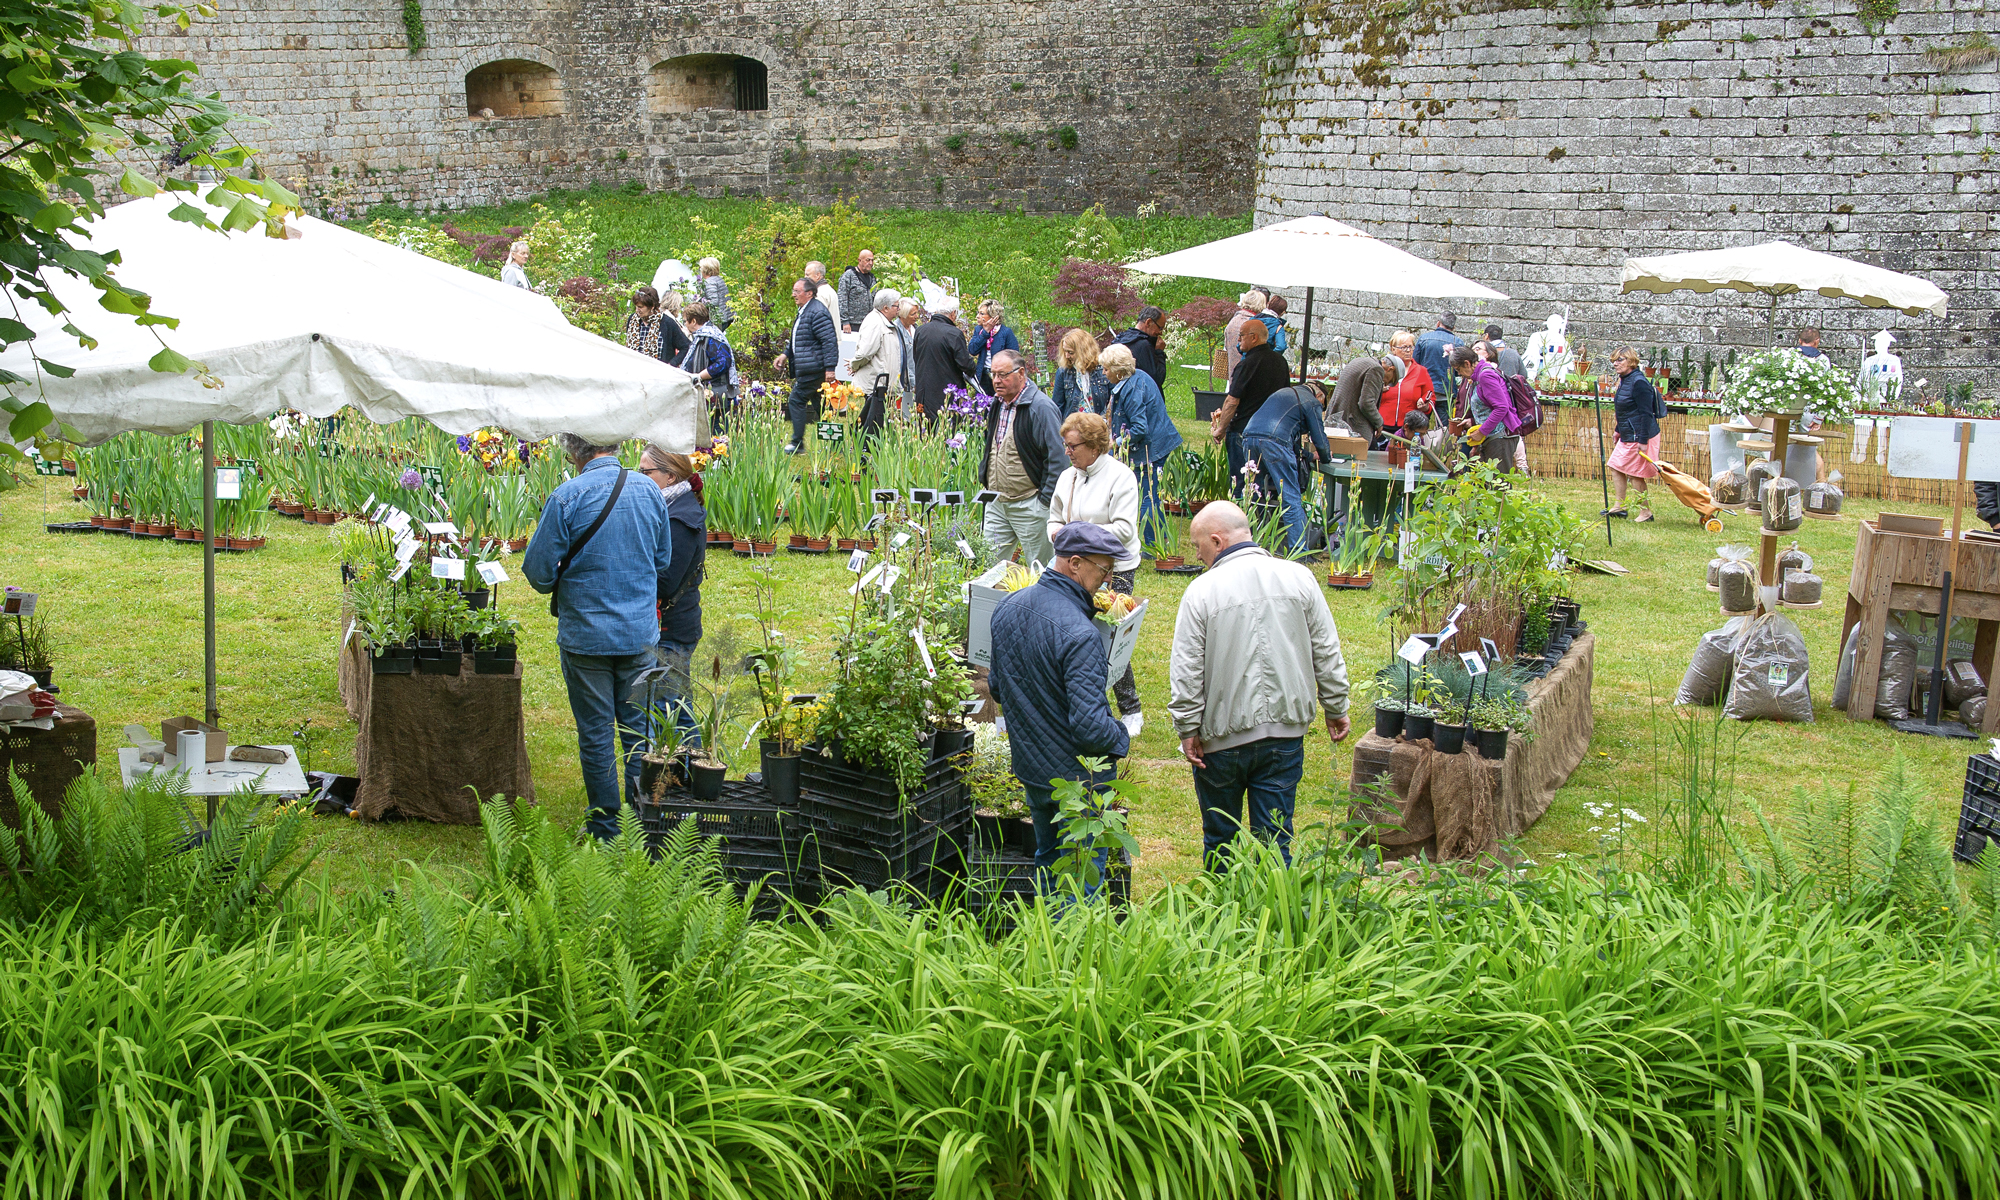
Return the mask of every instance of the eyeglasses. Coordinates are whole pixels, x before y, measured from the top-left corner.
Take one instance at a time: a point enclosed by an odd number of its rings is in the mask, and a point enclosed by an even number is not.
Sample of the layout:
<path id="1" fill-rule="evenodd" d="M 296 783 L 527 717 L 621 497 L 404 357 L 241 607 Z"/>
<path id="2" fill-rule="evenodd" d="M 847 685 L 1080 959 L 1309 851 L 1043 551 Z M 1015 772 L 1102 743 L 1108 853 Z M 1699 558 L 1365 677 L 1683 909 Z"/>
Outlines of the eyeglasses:
<path id="1" fill-rule="evenodd" d="M 1023 368 L 1017 365 L 1016 367 L 1006 370 L 993 372 L 993 378 L 997 379 L 1006 377 L 1020 372 Z"/>
<path id="2" fill-rule="evenodd" d="M 1085 448 L 1085 444 L 1080 442 L 1064 440 L 1065 449 L 1071 452 L 1074 452 Z"/>

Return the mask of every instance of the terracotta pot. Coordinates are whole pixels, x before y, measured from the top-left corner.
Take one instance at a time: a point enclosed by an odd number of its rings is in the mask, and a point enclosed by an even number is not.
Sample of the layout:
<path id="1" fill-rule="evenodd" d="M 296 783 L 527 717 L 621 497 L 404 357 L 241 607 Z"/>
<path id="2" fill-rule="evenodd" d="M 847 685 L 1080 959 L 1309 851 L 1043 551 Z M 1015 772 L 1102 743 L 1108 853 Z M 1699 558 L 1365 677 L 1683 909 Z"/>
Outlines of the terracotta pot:
<path id="1" fill-rule="evenodd" d="M 1163 507 L 1165 511 L 1171 515 L 1183 515 L 1185 507 L 1179 500 L 1168 500 L 1163 502 Z"/>
<path id="2" fill-rule="evenodd" d="M 290 502 L 281 502 L 278 507 L 280 512 L 288 516 L 297 517 L 303 516 L 305 510 L 301 504 Z"/>
<path id="3" fill-rule="evenodd" d="M 89 522 L 94 526 L 100 528 L 105 528 L 109 519 L 102 515 L 92 515 Z"/>
<path id="4" fill-rule="evenodd" d="M 802 534 L 795 533 L 790 535 L 788 545 L 793 548 L 802 548 L 807 546 L 808 542 L 808 538 Z"/>
<path id="5" fill-rule="evenodd" d="M 851 551 L 855 549 L 857 544 L 855 539 L 851 538 L 838 538 L 836 544 L 838 549 L 844 551 Z"/>
<path id="6" fill-rule="evenodd" d="M 868 538 L 864 539 L 859 539 L 856 544 L 858 548 L 872 552 L 877 548 L 878 540 L 874 538 Z"/>
<path id="7" fill-rule="evenodd" d="M 775 553 L 776 542 L 752 542 L 750 551 L 757 556 L 769 556 Z"/>
<path id="8" fill-rule="evenodd" d="M 83 500 L 87 498 L 88 494 L 88 487 L 78 486 L 73 488 L 73 497 L 78 500 Z"/>
<path id="9" fill-rule="evenodd" d="M 721 528 L 709 529 L 709 542 L 714 543 L 733 543 L 733 535 L 730 531 Z"/>
<path id="10" fill-rule="evenodd" d="M 1161 556 L 1156 559 L 1156 570 L 1163 571 L 1177 570 L 1185 565 L 1184 556 L 1174 555 L 1176 556 Z"/>
<path id="11" fill-rule="evenodd" d="M 318 523 L 324 525 L 332 526 L 339 518 L 339 514 L 331 510 L 321 510 L 318 515 Z"/>
<path id="12" fill-rule="evenodd" d="M 506 544 L 506 547 L 509 552 L 519 553 L 525 551 L 529 543 L 530 538 L 524 537 L 509 540 Z"/>
<path id="13" fill-rule="evenodd" d="M 127 517 L 112 517 L 106 518 L 104 527 L 116 530 L 129 530 L 131 526 L 131 519 Z"/>
<path id="14" fill-rule="evenodd" d="M 1392 444 L 1387 450 L 1387 462 L 1390 467 L 1399 467 L 1405 465 L 1408 455 L 1407 447 Z"/>
<path id="15" fill-rule="evenodd" d="M 1207 500 L 1194 502 L 1190 510 L 1190 515 L 1197 515 L 1211 502 Z"/>
<path id="16" fill-rule="evenodd" d="M 748 556 L 752 551 L 752 545 L 750 541 L 743 539 L 732 539 L 732 549 L 735 554 Z"/>
<path id="17" fill-rule="evenodd" d="M 806 547 L 811 550 L 823 552 L 829 549 L 830 539 L 822 537 L 820 538 L 806 538 Z"/>
<path id="18" fill-rule="evenodd" d="M 75 475 L 77 471 L 77 463 L 73 460 L 64 459 L 60 461 L 63 470 L 70 475 Z"/>
<path id="19" fill-rule="evenodd" d="M 193 541 L 202 540 L 202 531 L 193 529 L 183 529 L 177 528 L 173 530 L 173 535 L 176 540 Z"/>

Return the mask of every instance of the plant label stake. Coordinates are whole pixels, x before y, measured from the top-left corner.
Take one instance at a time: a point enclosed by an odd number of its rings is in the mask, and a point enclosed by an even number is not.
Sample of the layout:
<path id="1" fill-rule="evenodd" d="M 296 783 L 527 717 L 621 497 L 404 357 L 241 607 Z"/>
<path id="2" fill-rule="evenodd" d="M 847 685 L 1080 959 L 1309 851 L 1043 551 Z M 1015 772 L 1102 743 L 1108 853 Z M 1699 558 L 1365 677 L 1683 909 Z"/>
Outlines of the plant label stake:
<path id="1" fill-rule="evenodd" d="M 968 541 L 963 538 L 959 538 L 955 543 L 957 548 L 963 557 L 969 561 L 973 561 L 975 557 L 974 551 Z"/>
<path id="2" fill-rule="evenodd" d="M 992 490 L 982 490 L 975 494 L 972 503 L 983 505 L 999 501 L 999 492 Z"/>
<path id="3" fill-rule="evenodd" d="M 846 569 L 852 573 L 859 574 L 863 569 L 869 557 L 869 552 L 857 548 L 852 551 L 846 565 Z"/>
<path id="4" fill-rule="evenodd" d="M 907 532 L 902 532 L 897 535 L 890 541 L 890 550 L 899 550 L 910 542 L 912 535 Z"/>
<path id="5" fill-rule="evenodd" d="M 936 672 L 931 654 L 920 623 L 910 631 L 917 648 L 929 678 L 936 678 Z"/>
<path id="6" fill-rule="evenodd" d="M 1408 663 L 1410 669 L 1405 671 L 1405 690 L 1404 703 L 1406 712 L 1411 696 L 1411 687 L 1415 670 L 1419 666 L 1430 649 L 1421 635 L 1412 635 L 1397 649 L 1397 657 Z"/>
<path id="7" fill-rule="evenodd" d="M 493 561 L 483 561 L 477 564 L 477 570 L 482 580 L 492 587 L 510 580 L 509 576 L 500 563 Z"/>
<path id="8" fill-rule="evenodd" d="M 1487 665 L 1480 652 L 1463 652 L 1459 656 L 1470 677 L 1482 677 L 1482 693 L 1480 699 L 1484 699 L 1485 677 L 1488 673 Z M 1468 686 L 1468 693 L 1464 724 L 1470 727 L 1470 709 L 1473 703 L 1472 689 Z"/>
<path id="9" fill-rule="evenodd" d="M 241 500 L 241 473 L 239 468 L 217 468 L 215 474 L 216 498 L 223 500 Z"/>

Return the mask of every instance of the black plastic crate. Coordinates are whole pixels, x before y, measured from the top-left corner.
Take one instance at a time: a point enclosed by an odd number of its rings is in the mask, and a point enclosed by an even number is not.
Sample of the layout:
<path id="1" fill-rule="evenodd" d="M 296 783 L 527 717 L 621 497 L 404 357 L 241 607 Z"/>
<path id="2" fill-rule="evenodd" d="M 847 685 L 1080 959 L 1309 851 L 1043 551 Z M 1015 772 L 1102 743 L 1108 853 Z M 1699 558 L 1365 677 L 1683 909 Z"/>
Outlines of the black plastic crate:
<path id="1" fill-rule="evenodd" d="M 789 838 L 796 840 L 804 823 L 802 814 L 786 812 L 773 805 L 764 786 L 741 780 L 725 780 L 720 799 L 713 801 L 698 800 L 684 788 L 668 788 L 659 802 L 646 801 L 640 805 L 641 824 L 650 837 L 665 837 L 687 817 L 694 816 L 699 832 L 706 836 L 720 837 L 741 845 L 760 841 L 777 847 Z"/>
<path id="2" fill-rule="evenodd" d="M 1987 755 L 1969 757 L 1958 828 L 1954 844 L 1954 858 L 1971 864 L 1978 860 L 1989 841 L 2000 843 L 2000 763 Z"/>
<path id="3" fill-rule="evenodd" d="M 901 797 L 895 779 L 886 773 L 810 751 L 801 755 L 800 768 L 801 785 L 822 793 L 844 798 L 858 808 L 892 816 L 902 808 Z M 916 790 L 920 795 L 962 779 L 962 767 L 957 757 L 934 759 L 928 764 Z"/>
<path id="4" fill-rule="evenodd" d="M 893 801 L 886 806 L 869 797 L 858 801 L 852 793 L 829 792 L 810 782 L 802 783 L 800 798 L 801 812 L 810 818 L 816 830 L 845 840 L 872 843 L 916 836 L 940 825 L 954 829 L 972 823 L 971 787 L 960 778 L 953 778 L 911 796 L 907 809 Z"/>
<path id="5" fill-rule="evenodd" d="M 872 842 L 829 835 L 826 830 L 818 830 L 809 859 L 816 862 L 825 887 L 853 886 L 878 891 L 894 883 L 905 883 L 933 897 L 962 873 L 965 856 L 971 841 L 970 822 L 957 827 L 933 826 L 911 837 Z"/>
<path id="6" fill-rule="evenodd" d="M 1033 903 L 1036 898 L 1034 856 L 1009 850 L 997 854 L 976 851 L 967 856 L 959 887 L 965 906 L 975 913 L 1014 902 Z M 1131 872 L 1130 860 L 1121 852 L 1113 853 L 1109 875 L 1104 886 L 1113 907 L 1124 907 L 1130 904 Z"/>

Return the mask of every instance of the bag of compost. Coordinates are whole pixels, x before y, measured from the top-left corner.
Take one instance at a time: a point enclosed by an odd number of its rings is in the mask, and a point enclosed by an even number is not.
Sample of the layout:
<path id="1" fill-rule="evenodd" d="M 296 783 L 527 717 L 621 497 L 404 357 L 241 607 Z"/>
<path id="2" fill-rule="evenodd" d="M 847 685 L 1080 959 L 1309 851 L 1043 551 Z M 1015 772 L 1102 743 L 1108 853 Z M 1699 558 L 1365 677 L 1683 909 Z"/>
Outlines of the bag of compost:
<path id="1" fill-rule="evenodd" d="M 1875 704 L 1875 717 L 1886 720 L 1901 720 L 1910 716 L 1912 703 L 1917 691 L 1919 645 L 1917 639 L 1895 622 L 1890 622 L 1885 629 L 1880 675 Z"/>
<path id="2" fill-rule="evenodd" d="M 1779 467 L 1765 458 L 1752 463 L 1746 468 L 1747 488 L 1747 504 L 1761 504 L 1765 490 L 1772 479 L 1780 477 L 1782 473 Z"/>
<path id="3" fill-rule="evenodd" d="M 1981 694 L 1967 699 L 1958 709 L 1961 722 L 1977 732 L 1982 728 L 1988 699 L 1987 695 Z"/>
<path id="4" fill-rule="evenodd" d="M 1741 466 L 1733 465 L 1712 476 L 1710 486 L 1712 497 L 1716 504 L 1727 507 L 1739 507 L 1749 502 L 1749 487 L 1746 474 Z"/>
<path id="5" fill-rule="evenodd" d="M 1827 480 L 1814 483 L 1805 490 L 1805 508 L 1808 513 L 1818 516 L 1833 516 L 1840 513 L 1845 496 L 1839 485 L 1840 473 L 1836 471 L 1831 474 Z"/>
<path id="6" fill-rule="evenodd" d="M 1744 546 L 1725 545 L 1716 547 L 1716 556 L 1710 560 L 1707 570 L 1707 585 L 1711 591 L 1718 591 L 1720 586 L 1719 577 L 1720 570 L 1729 560 L 1748 560 L 1754 552 L 1752 547 Z"/>
<path id="7" fill-rule="evenodd" d="M 1784 532 L 1796 529 L 1803 523 L 1804 515 L 1801 490 L 1797 482 L 1782 476 L 1771 480 L 1763 489 L 1760 503 L 1764 529 L 1775 532 Z"/>
<path id="8" fill-rule="evenodd" d="M 1845 710 L 1849 700 L 1861 628 L 1861 624 L 1857 623 L 1849 631 L 1839 656 L 1831 706 L 1839 710 Z"/>
<path id="9" fill-rule="evenodd" d="M 1797 722 L 1812 722 L 1813 712 L 1809 684 L 1808 655 L 1802 635 L 1793 622 L 1775 613 L 1752 619 L 1738 643 L 1732 669 L 1732 681 L 1723 715 L 1738 720 L 1764 719 Z"/>
<path id="10" fill-rule="evenodd" d="M 1720 698 L 1729 681 L 1737 641 L 1750 618 L 1736 616 L 1719 628 L 1705 633 L 1698 642 L 1676 697 L 1676 703 L 1682 705 L 1712 705 Z"/>
<path id="11" fill-rule="evenodd" d="M 1722 612 L 1734 614 L 1754 611 L 1758 605 L 1757 572 L 1749 561 L 1750 547 L 1722 547 L 1726 561 L 1717 571 L 1719 602 Z M 1726 553 L 1731 551 L 1741 551 L 1740 555 Z"/>
<path id="12" fill-rule="evenodd" d="M 1784 576 L 1781 588 L 1781 600 L 1787 604 L 1807 605 L 1820 603 L 1823 590 L 1823 581 L 1821 577 L 1808 571 L 1794 570 Z"/>
<path id="13" fill-rule="evenodd" d="M 1809 571 L 1813 568 L 1813 561 L 1810 555 L 1804 552 L 1795 541 L 1789 548 L 1781 552 L 1777 558 L 1777 567 L 1782 578 L 1784 573 L 1792 570 Z"/>
<path id="14" fill-rule="evenodd" d="M 1964 660 L 1956 660 L 1945 664 L 1945 699 L 1947 708 L 1960 708 L 1964 702 L 1975 696 L 1986 694 L 1986 685 L 1971 662 Z"/>

